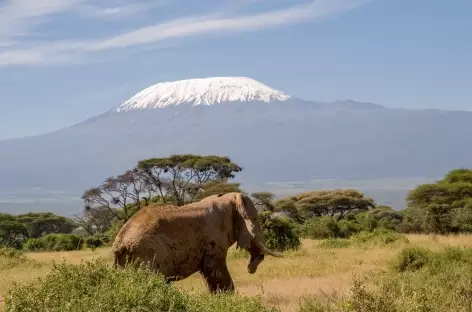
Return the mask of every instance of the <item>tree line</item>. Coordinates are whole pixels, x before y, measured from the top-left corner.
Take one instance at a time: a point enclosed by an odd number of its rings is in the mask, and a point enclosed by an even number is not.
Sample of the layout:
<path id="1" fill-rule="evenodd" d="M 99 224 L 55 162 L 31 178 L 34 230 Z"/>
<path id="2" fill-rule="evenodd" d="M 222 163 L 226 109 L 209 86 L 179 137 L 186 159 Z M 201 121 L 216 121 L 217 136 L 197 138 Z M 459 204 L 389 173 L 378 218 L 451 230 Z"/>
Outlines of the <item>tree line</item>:
<path id="1" fill-rule="evenodd" d="M 114 236 L 120 228 L 134 213 L 148 205 L 172 204 L 178 207 L 201 199 L 210 195 L 235 191 L 246 193 L 239 184 L 231 181 L 243 168 L 226 157 L 211 155 L 206 156 L 190 154 L 183 154 L 160 158 L 152 158 L 139 161 L 136 166 L 117 176 L 108 177 L 102 184 L 85 190 L 82 196 L 85 207 L 82 212 L 70 219 L 49 213 L 18 215 L 0 214 L 0 246 L 19 248 L 30 239 L 29 249 L 41 249 L 43 245 L 60 245 L 60 234 L 69 235 L 66 240 L 68 245 L 80 244 L 69 236 L 76 235 L 88 237 L 88 245 L 94 248 L 113 240 Z M 372 231 L 378 227 L 405 233 L 438 233 L 442 234 L 472 232 L 472 171 L 468 169 L 456 169 L 447 173 L 442 180 L 429 184 L 420 185 L 407 195 L 407 208 L 398 211 L 387 206 L 377 205 L 373 199 L 354 189 L 317 190 L 284 197 L 276 200 L 272 192 L 261 192 L 249 194 L 260 212 L 264 224 L 281 228 L 281 224 L 274 224 L 268 216 L 277 216 L 288 221 L 282 224 L 289 228 L 285 234 L 295 232 L 300 236 L 315 238 L 338 237 L 345 237 L 361 231 Z M 41 239 L 48 239 L 47 243 Z"/>

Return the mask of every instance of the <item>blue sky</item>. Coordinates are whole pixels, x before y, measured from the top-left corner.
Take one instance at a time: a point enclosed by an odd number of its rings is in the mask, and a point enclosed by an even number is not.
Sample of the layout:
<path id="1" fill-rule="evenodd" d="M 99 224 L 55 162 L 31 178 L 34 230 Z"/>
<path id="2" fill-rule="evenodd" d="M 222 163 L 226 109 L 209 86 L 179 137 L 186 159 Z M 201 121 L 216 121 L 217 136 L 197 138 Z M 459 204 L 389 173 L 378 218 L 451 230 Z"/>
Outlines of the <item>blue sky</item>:
<path id="1" fill-rule="evenodd" d="M 248 76 L 296 97 L 320 101 L 330 101 L 349 98 L 360 101 L 370 101 L 390 107 L 459 109 L 472 111 L 472 38 L 472 0 L 198 0 L 40 0 L 0 0 L 0 139 L 36 134 L 54 130 L 77 122 L 110 109 L 149 85 L 161 81 L 213 76 Z"/>

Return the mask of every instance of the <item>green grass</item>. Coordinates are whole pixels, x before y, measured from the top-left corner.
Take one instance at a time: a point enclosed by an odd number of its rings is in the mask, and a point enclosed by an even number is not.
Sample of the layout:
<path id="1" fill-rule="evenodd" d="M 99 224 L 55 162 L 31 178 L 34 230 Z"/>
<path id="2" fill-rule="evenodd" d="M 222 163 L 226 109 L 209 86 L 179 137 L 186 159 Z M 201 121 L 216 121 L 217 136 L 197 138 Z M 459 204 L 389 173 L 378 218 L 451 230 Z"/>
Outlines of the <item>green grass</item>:
<path id="1" fill-rule="evenodd" d="M 270 311 L 259 298 L 243 298 L 238 296 L 224 295 L 212 296 L 208 294 L 196 294 L 186 293 L 166 283 L 162 277 L 142 268 L 130 266 L 124 270 L 113 270 L 103 258 L 75 265 L 64 263 L 54 266 L 51 272 L 43 278 L 38 279 L 26 284 L 20 284 L 14 283 L 5 296 L 5 311 L 14 312 L 44 311 L 55 312 L 61 312 L 65 311 L 76 312 L 153 311 L 173 311 L 177 312 L 208 311 L 248 312 L 257 311 Z"/>
<path id="2" fill-rule="evenodd" d="M 19 253 L 0 249 L 0 294 L 5 300 L 5 311 L 11 312 L 18 311 L 67 311 L 71 312 L 94 311 L 254 311 L 374 312 L 427 312 L 472 311 L 472 236 L 443 236 L 407 235 L 408 240 L 386 238 L 390 233 L 379 233 L 375 235 L 362 234 L 362 239 L 342 240 L 303 240 L 300 250 L 286 252 L 283 259 L 267 257 L 253 276 L 246 272 L 247 253 L 231 248 L 228 257 L 230 271 L 235 282 L 237 291 L 234 295 L 210 296 L 198 274 L 168 286 L 159 277 L 144 270 L 131 267 L 121 271 L 111 269 L 111 259 L 108 248 L 67 252 Z"/>

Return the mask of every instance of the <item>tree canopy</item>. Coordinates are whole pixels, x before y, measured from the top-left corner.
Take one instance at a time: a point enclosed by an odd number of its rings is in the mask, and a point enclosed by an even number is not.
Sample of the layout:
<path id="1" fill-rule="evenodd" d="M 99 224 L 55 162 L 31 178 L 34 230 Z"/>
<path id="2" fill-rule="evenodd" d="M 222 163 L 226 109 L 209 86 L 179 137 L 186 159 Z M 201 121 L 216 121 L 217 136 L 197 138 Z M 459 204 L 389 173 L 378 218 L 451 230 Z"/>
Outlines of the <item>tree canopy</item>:
<path id="1" fill-rule="evenodd" d="M 49 212 L 45 212 L 43 213 L 30 213 L 19 215 L 17 217 L 18 221 L 25 225 L 28 230 L 29 237 L 37 238 L 45 234 L 56 233 L 68 234 L 72 232 L 78 225 L 71 219 L 67 218 L 63 216 L 59 216 Z"/>
<path id="2" fill-rule="evenodd" d="M 420 223 L 423 230 L 428 232 L 441 233 L 468 231 L 472 229 L 470 222 L 472 219 L 472 170 L 462 168 L 449 171 L 442 179 L 433 183 L 419 185 L 409 193 L 407 198 L 410 211 L 417 210 L 422 212 L 415 214 L 423 216 Z"/>
<path id="3" fill-rule="evenodd" d="M 18 242 L 22 238 L 28 235 L 27 229 L 25 225 L 18 221 L 17 217 L 8 214 L 0 213 L 0 246 L 10 247 L 14 247 Z"/>
<path id="4" fill-rule="evenodd" d="M 71 219 L 51 213 L 30 213 L 18 215 L 12 215 L 4 213 L 0 213 L 0 246 L 9 247 L 17 247 L 21 245 L 23 241 L 29 238 L 37 238 L 47 234 L 54 233 L 67 234 L 72 232 L 77 226 Z"/>
<path id="5" fill-rule="evenodd" d="M 275 202 L 276 211 L 287 211 L 292 214 L 292 216 L 304 218 L 307 217 L 313 217 L 327 216 L 336 217 L 337 222 L 343 218 L 348 214 L 352 212 L 366 211 L 375 206 L 375 202 L 370 198 L 365 196 L 364 194 L 353 189 L 337 189 L 333 190 L 314 191 L 301 193 L 296 195 L 283 198 Z"/>
<path id="6" fill-rule="evenodd" d="M 441 204 L 448 205 L 452 208 L 462 208 L 472 204 L 472 170 L 466 169 L 455 169 L 446 174 L 443 179 L 433 183 L 420 185 L 409 193 L 407 198 L 409 207 L 423 208 L 433 204 Z"/>
<path id="7" fill-rule="evenodd" d="M 140 161 L 137 168 L 143 171 L 151 183 L 155 186 L 165 203 L 170 196 L 173 203 L 179 206 L 183 205 L 194 200 L 200 190 L 202 190 L 207 183 L 214 182 L 224 182 L 235 177 L 234 173 L 242 171 L 241 167 L 234 163 L 227 157 L 216 156 L 214 155 L 204 156 L 188 154 L 182 155 L 174 155 L 164 158 L 152 158 Z"/>
<path id="8" fill-rule="evenodd" d="M 82 197 L 88 209 L 108 209 L 109 215 L 101 214 L 100 217 L 107 217 L 111 214 L 118 220 L 127 220 L 140 208 L 153 202 L 170 203 L 180 206 L 213 194 L 235 191 L 241 191 L 238 183 L 228 183 L 228 180 L 234 178 L 236 173 L 242 171 L 241 167 L 233 162 L 227 157 L 211 155 L 204 156 L 191 154 L 184 154 L 161 158 L 151 158 L 139 161 L 136 167 L 117 176 L 106 179 L 102 185 L 85 190 Z M 98 221 L 97 214 L 92 215 L 90 212 L 81 216 L 77 216 L 83 226 L 89 226 Z M 108 221 L 102 218 L 100 222 Z"/>
<path id="9" fill-rule="evenodd" d="M 273 202 L 275 196 L 276 195 L 270 192 L 255 192 L 251 194 L 254 204 L 254 206 L 260 210 L 266 210 L 272 212 L 274 212 L 276 207 L 275 206 Z"/>

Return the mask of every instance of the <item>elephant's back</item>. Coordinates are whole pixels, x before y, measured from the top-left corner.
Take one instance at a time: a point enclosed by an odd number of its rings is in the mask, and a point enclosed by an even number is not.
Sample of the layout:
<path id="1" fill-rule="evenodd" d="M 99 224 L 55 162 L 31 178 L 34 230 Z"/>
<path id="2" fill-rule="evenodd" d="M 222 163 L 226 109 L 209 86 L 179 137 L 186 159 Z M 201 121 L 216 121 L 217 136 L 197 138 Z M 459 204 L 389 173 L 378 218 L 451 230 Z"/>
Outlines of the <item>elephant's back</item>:
<path id="1" fill-rule="evenodd" d="M 160 226 L 161 221 L 163 218 L 158 211 L 159 207 L 148 206 L 139 211 L 122 226 L 115 238 L 113 249 L 120 249 L 125 248 L 130 252 L 151 241 L 155 242 L 160 240 L 162 229 Z"/>

